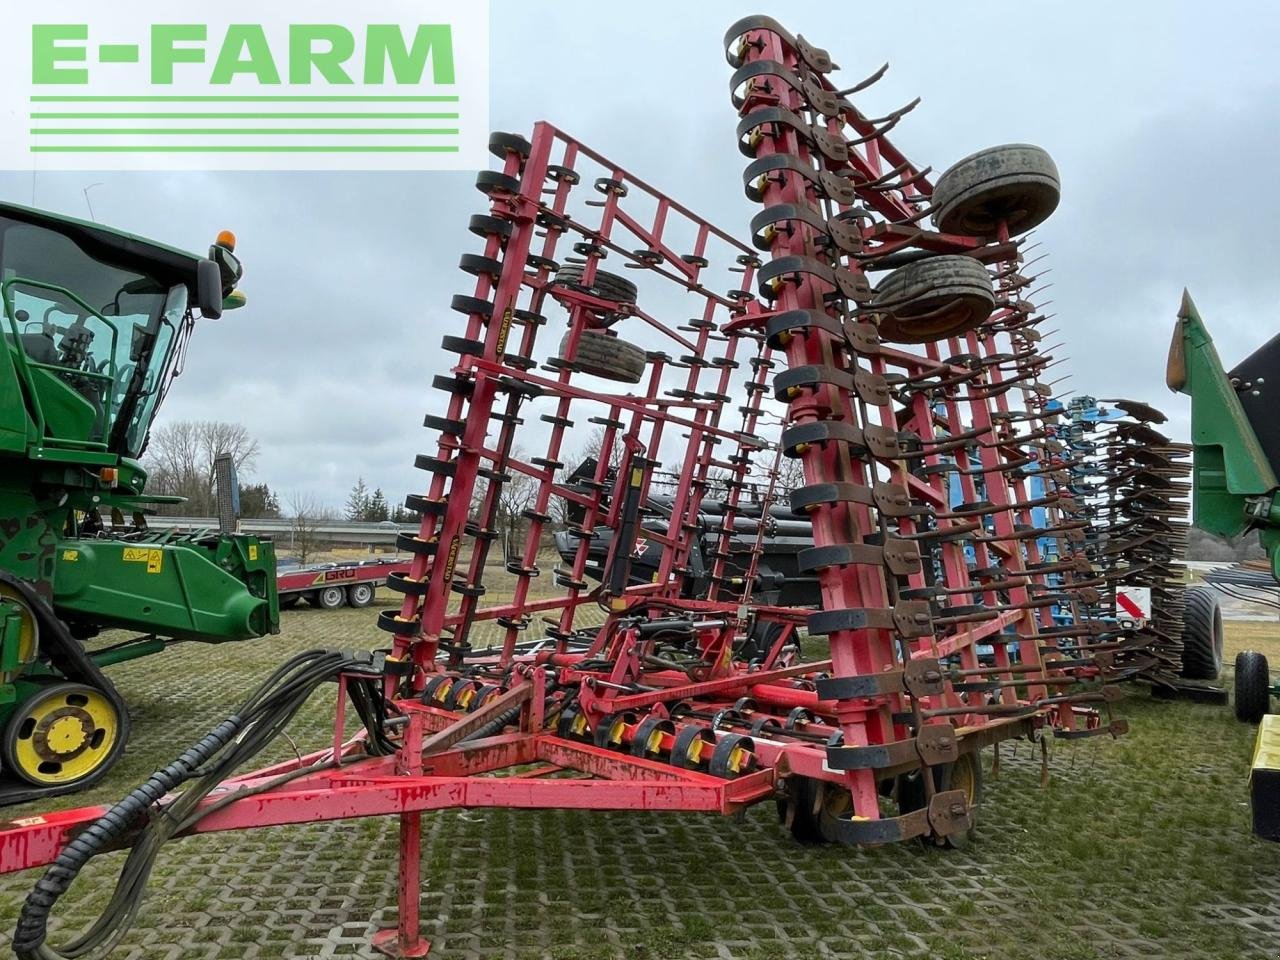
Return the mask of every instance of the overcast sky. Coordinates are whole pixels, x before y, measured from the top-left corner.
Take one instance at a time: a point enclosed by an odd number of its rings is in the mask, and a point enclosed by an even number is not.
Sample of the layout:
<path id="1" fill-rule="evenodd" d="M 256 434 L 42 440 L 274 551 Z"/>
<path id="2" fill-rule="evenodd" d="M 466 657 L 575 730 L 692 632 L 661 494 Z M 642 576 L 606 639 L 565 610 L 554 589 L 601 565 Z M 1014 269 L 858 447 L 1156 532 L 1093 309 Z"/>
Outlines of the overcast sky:
<path id="1" fill-rule="evenodd" d="M 889 60 L 888 77 L 856 100 L 872 116 L 924 97 L 891 137 L 915 162 L 940 170 L 969 152 L 1001 142 L 1036 142 L 1053 154 L 1062 175 L 1063 199 L 1057 215 L 1037 233 L 1052 270 L 1054 311 L 1075 390 L 1151 401 L 1171 414 L 1174 434 L 1186 435 L 1188 404 L 1163 387 L 1164 359 L 1182 287 L 1189 286 L 1229 367 L 1275 332 L 1280 287 L 1280 200 L 1274 172 L 1280 167 L 1280 107 L 1276 45 L 1280 6 L 1270 3 L 1070 2 L 815 4 L 524 2 L 492 3 L 491 127 L 526 133 L 537 119 L 550 120 L 728 229 L 744 234 L 753 206 L 743 197 L 721 34 L 738 16 L 763 11 L 830 50 L 849 85 Z M 451 296 L 472 286 L 456 266 L 460 253 L 481 249 L 465 222 L 486 207 L 469 174 L 39 174 L 0 173 L 0 197 L 84 216 L 86 184 L 99 221 L 190 249 L 202 249 L 222 227 L 237 231 L 250 306 L 198 329 L 185 376 L 175 385 L 161 417 L 242 421 L 263 445 L 254 476 L 282 492 L 303 491 L 340 506 L 357 474 L 395 500 L 425 485 L 412 457 L 435 446 L 421 426 L 422 413 L 439 402 L 430 380 L 448 366 L 438 341 L 463 321 L 447 307 Z"/>

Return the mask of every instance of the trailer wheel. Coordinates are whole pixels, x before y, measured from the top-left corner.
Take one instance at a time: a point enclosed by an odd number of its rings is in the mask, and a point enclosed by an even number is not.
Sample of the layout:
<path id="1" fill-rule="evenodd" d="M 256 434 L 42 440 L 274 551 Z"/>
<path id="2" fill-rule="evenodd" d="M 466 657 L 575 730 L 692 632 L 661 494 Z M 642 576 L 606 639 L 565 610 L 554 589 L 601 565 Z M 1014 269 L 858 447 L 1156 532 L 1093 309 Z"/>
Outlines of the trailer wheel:
<path id="1" fill-rule="evenodd" d="M 990 276 L 983 264 L 971 257 L 960 255 L 943 255 L 912 263 L 893 271 L 877 285 L 871 309 L 879 309 L 879 330 L 883 339 L 904 343 L 924 343 L 971 330 L 987 320 L 996 304 Z"/>
<path id="2" fill-rule="evenodd" d="M 560 344 L 559 355 L 568 362 L 570 368 L 588 374 L 619 382 L 635 384 L 641 382 L 647 361 L 646 354 L 643 349 L 617 337 L 601 331 L 583 329 L 580 335 L 575 356 L 572 361 L 567 361 L 566 354 L 570 333 L 566 332 Z"/>
<path id="3" fill-rule="evenodd" d="M 297 606 L 304 596 L 301 593 L 284 594 L 279 597 L 279 605 L 281 609 L 291 609 Z"/>
<path id="4" fill-rule="evenodd" d="M 1026 232 L 1045 220 L 1055 211 L 1060 198 L 1060 179 L 1054 160 L 1041 148 L 1026 144 L 1008 144 L 988 148 L 961 159 L 939 177 L 932 195 L 934 224 L 943 232 L 984 238 L 993 235 L 1001 221 L 1006 222 L 1011 237 Z"/>
<path id="5" fill-rule="evenodd" d="M 330 610 L 340 608 L 346 604 L 346 593 L 342 587 L 332 586 L 315 591 L 315 605 L 322 609 Z"/>
<path id="6" fill-rule="evenodd" d="M 359 583 L 347 588 L 346 595 L 348 604 L 354 608 L 362 608 L 367 607 L 373 602 L 375 595 L 375 585 L 367 583 Z"/>
<path id="7" fill-rule="evenodd" d="M 1184 624 L 1182 638 L 1182 677 L 1193 680 L 1217 680 L 1221 672 L 1223 657 L 1223 619 L 1216 591 L 1212 587 L 1196 586 L 1185 590 Z"/>
<path id="8" fill-rule="evenodd" d="M 972 751 L 960 755 L 956 761 L 931 767 L 937 792 L 961 790 L 965 793 L 972 819 L 975 825 L 983 794 L 983 782 L 980 752 Z M 899 812 L 904 814 L 927 807 L 927 800 L 921 770 L 899 775 L 897 787 Z M 947 848 L 964 849 L 972 840 L 975 832 L 973 828 L 968 831 L 942 838 L 926 837 L 926 841 Z"/>
<path id="9" fill-rule="evenodd" d="M 1263 654 L 1253 651 L 1241 651 L 1236 656 L 1234 672 L 1235 702 L 1235 714 L 1238 719 L 1251 723 L 1257 723 L 1270 711 L 1270 685 L 1268 660 Z"/>

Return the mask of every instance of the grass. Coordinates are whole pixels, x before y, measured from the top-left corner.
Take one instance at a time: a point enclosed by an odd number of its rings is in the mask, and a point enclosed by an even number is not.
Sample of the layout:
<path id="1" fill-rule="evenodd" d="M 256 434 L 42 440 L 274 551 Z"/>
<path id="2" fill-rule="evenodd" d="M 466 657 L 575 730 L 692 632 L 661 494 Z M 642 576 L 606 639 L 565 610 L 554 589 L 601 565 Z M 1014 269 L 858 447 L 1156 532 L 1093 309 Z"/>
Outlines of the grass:
<path id="1" fill-rule="evenodd" d="M 1133 729 L 1123 740 L 1052 744 L 1049 785 L 1041 789 L 1039 749 L 1024 743 L 1003 745 L 999 777 L 988 772 L 978 840 L 966 851 L 941 852 L 910 844 L 867 850 L 800 846 L 779 828 L 770 803 L 751 808 L 740 822 L 689 815 L 569 811 L 453 810 L 425 816 L 422 914 L 438 960 L 475 955 L 566 960 L 810 956 L 881 958 L 1091 960 L 1160 956 L 1184 958 L 1272 958 L 1280 954 L 1280 850 L 1252 837 L 1245 774 L 1254 734 L 1225 708 L 1155 701 L 1135 686 L 1120 707 Z M 120 958 L 373 956 L 364 945 L 375 928 L 395 921 L 395 824 L 370 819 L 202 837 L 176 843 L 161 856 L 138 926 L 120 947 Z M 83 795 L 6 810 L 8 816 L 114 800 L 232 710 L 247 688 L 291 652 L 318 645 L 349 646 L 377 642 L 372 611 L 286 612 L 281 636 L 219 648 L 186 645 L 112 671 L 134 712 L 131 749 L 106 782 Z M 119 855 L 93 867 L 56 911 L 55 942 L 83 924 L 106 896 Z M 1229 623 L 1228 663 L 1241 648 L 1261 649 L 1280 663 L 1280 625 Z M 304 710 L 292 732 L 303 750 L 324 741 L 333 695 L 325 689 Z M 38 874 L 0 876 L 0 954 L 23 899 Z"/>

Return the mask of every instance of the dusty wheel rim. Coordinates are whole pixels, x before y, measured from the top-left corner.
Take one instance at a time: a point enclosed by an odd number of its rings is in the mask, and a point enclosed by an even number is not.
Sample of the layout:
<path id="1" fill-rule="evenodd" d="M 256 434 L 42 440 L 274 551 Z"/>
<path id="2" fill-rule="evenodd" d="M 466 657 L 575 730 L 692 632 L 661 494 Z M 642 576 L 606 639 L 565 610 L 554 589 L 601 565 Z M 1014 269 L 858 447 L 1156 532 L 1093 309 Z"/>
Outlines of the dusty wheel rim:
<path id="1" fill-rule="evenodd" d="M 330 587 L 323 590 L 319 593 L 319 598 L 321 606 L 327 608 L 333 608 L 341 605 L 344 598 L 340 588 Z"/>
<path id="2" fill-rule="evenodd" d="M 82 684 L 60 683 L 40 691 L 24 702 L 10 718 L 4 737 L 4 764 L 9 771 L 29 783 L 41 786 L 64 786 L 88 778 L 111 762 L 121 735 L 120 717 L 113 703 L 100 691 Z"/>
<path id="3" fill-rule="evenodd" d="M 1045 220 L 1054 212 L 1060 200 L 1060 182 L 1056 165 L 1045 150 L 1030 144 L 1007 144 L 982 150 L 960 160 L 939 177 L 933 195 L 933 222 L 941 232 L 970 236 L 985 237 L 994 236 L 1001 222 L 1005 223 L 1011 236 L 1026 232 Z"/>

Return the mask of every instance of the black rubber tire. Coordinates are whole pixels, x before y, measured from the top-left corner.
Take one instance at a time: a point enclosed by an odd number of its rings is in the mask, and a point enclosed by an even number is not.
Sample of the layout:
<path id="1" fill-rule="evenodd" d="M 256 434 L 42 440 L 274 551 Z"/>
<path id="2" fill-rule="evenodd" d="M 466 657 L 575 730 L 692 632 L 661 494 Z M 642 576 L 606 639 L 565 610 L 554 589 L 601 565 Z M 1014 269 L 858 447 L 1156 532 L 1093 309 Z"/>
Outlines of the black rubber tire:
<path id="1" fill-rule="evenodd" d="M 882 339 L 903 343 L 923 343 L 962 333 L 981 325 L 992 313 L 996 302 L 991 279 L 984 265 L 974 258 L 961 255 L 941 255 L 913 263 L 893 271 L 877 285 L 871 308 L 884 305 L 880 318 L 879 330 Z"/>
<path id="2" fill-rule="evenodd" d="M 1270 683 L 1268 662 L 1263 654 L 1253 651 L 1242 651 L 1237 654 L 1234 669 L 1235 704 L 1234 708 L 1236 717 L 1241 721 L 1257 724 L 1270 710 Z"/>
<path id="3" fill-rule="evenodd" d="M 643 349 L 619 338 L 603 332 L 583 329 L 579 337 L 576 354 L 571 363 L 571 369 L 618 382 L 637 384 L 643 377 L 647 361 L 646 354 Z M 564 359 L 570 335 L 567 331 L 560 344 L 560 357 Z"/>
<path id="4" fill-rule="evenodd" d="M 1213 681 L 1219 679 L 1223 663 L 1223 620 L 1217 592 L 1210 586 L 1192 586 L 1185 591 L 1185 606 L 1183 618 L 1181 677 L 1192 680 Z"/>
<path id="5" fill-rule="evenodd" d="M 594 296 L 621 304 L 636 304 L 638 291 L 636 285 L 624 277 L 597 268 L 591 286 L 587 287 L 582 282 L 586 265 L 575 263 L 564 263 L 558 270 L 552 285 L 568 285 L 581 286 Z"/>
<path id="6" fill-rule="evenodd" d="M 932 195 L 934 224 L 943 232 L 978 237 L 993 236 L 1001 219 L 1005 221 L 1011 236 L 1024 233 L 1045 220 L 1055 211 L 1060 199 L 1060 177 L 1052 158 L 1041 148 L 1026 144 L 1008 144 L 987 148 L 961 159 L 939 177 Z"/>
<path id="7" fill-rule="evenodd" d="M 957 761 L 932 767 L 936 792 L 941 792 L 961 788 L 957 776 L 961 765 L 966 765 L 972 776 L 970 795 L 972 818 L 976 827 L 983 794 L 982 764 L 980 752 L 975 751 L 961 754 Z M 899 775 L 897 787 L 899 812 L 905 814 L 925 807 L 927 803 L 921 772 L 917 770 L 911 773 Z M 925 837 L 926 841 L 941 847 L 959 849 L 966 847 L 972 841 L 975 830 L 971 830 L 945 838 Z"/>
<path id="8" fill-rule="evenodd" d="M 281 609 L 291 609 L 297 606 L 303 598 L 302 593 L 293 593 L 283 595 L 279 597 L 279 605 Z"/>
<path id="9" fill-rule="evenodd" d="M 341 608 L 346 605 L 347 599 L 345 590 L 339 586 L 322 587 L 314 593 L 314 604 L 321 609 L 330 610 Z"/>
<path id="10" fill-rule="evenodd" d="M 346 587 L 347 604 L 354 608 L 364 608 L 369 606 L 373 603 L 377 589 L 373 583 L 360 583 Z"/>
<path id="11" fill-rule="evenodd" d="M 847 789 L 838 784 L 796 775 L 790 779 L 792 798 L 788 801 L 776 801 L 780 822 L 785 823 L 788 802 L 796 804 L 790 828 L 793 837 L 801 843 L 811 844 L 839 842 L 838 819 L 849 817 L 852 807 L 852 799 Z M 820 791 L 822 795 L 822 807 L 815 812 L 814 807 Z"/>

